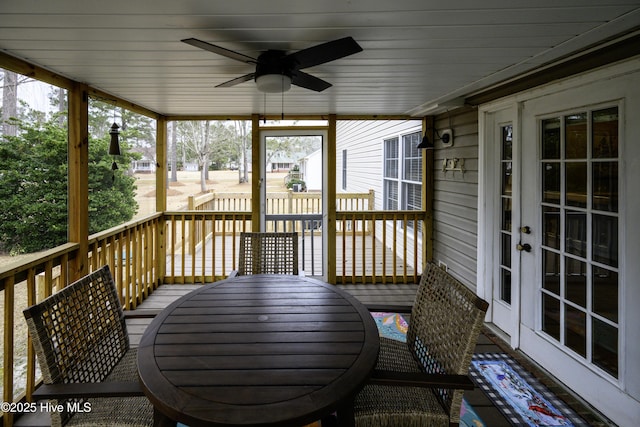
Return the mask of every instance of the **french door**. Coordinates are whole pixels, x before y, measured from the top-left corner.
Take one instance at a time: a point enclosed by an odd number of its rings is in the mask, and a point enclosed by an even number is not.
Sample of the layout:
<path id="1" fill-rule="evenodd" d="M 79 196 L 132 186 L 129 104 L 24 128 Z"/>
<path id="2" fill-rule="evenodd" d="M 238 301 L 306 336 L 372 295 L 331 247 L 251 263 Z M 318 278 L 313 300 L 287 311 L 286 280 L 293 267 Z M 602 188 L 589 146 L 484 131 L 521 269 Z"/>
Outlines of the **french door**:
<path id="1" fill-rule="evenodd" d="M 537 127 L 536 143 L 523 146 L 523 156 L 533 160 L 523 163 L 523 178 L 537 184 L 523 187 L 522 221 L 531 225 L 534 254 L 522 258 L 522 284 L 532 289 L 527 293 L 535 304 L 535 328 L 540 338 L 553 344 L 558 350 L 614 379 L 619 377 L 620 321 L 619 241 L 619 106 L 606 104 L 568 110 L 531 119 L 531 124 Z M 524 345 L 537 345 L 535 341 Z"/>

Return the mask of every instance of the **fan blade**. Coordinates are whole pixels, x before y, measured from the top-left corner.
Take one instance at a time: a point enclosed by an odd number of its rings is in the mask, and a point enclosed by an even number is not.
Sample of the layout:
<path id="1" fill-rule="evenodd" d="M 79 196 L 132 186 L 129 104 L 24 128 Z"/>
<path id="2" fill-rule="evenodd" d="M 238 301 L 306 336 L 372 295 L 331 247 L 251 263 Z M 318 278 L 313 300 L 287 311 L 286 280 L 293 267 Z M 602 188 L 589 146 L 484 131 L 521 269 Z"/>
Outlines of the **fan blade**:
<path id="1" fill-rule="evenodd" d="M 247 63 L 256 64 L 257 60 L 253 58 L 240 53 L 235 52 L 222 47 L 218 46 L 193 38 L 189 38 L 181 40 L 181 41 L 192 46 L 212 52 L 235 60 Z"/>
<path id="2" fill-rule="evenodd" d="M 308 74 L 301 71 L 296 71 L 292 77 L 292 84 L 301 87 L 320 92 L 332 86 L 333 85 L 321 79 Z"/>
<path id="3" fill-rule="evenodd" d="M 231 87 L 244 82 L 254 79 L 255 75 L 255 73 L 251 73 L 246 75 L 245 75 L 231 80 L 220 84 L 214 87 Z"/>
<path id="4" fill-rule="evenodd" d="M 285 58 L 288 60 L 292 60 L 295 65 L 295 69 L 303 69 L 335 60 L 360 52 L 364 49 L 351 37 L 344 38 L 328 42 L 292 53 Z"/>

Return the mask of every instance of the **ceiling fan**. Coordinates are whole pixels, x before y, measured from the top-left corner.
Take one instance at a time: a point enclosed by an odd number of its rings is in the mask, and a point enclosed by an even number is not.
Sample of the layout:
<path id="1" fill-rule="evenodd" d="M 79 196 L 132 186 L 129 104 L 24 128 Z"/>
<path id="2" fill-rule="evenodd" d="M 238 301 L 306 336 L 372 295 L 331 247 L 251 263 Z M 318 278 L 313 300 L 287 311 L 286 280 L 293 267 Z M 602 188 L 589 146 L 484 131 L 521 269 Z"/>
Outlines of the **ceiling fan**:
<path id="1" fill-rule="evenodd" d="M 363 50 L 357 42 L 351 37 L 345 37 L 288 54 L 281 50 L 267 50 L 255 58 L 193 38 L 181 40 L 183 42 L 202 49 L 239 61 L 249 64 L 255 64 L 255 71 L 220 84 L 215 87 L 230 87 L 254 79 L 258 88 L 262 92 L 275 93 L 284 92 L 290 89 L 291 84 L 319 92 L 333 86 L 329 83 L 300 70 L 333 61 L 359 52 Z"/>

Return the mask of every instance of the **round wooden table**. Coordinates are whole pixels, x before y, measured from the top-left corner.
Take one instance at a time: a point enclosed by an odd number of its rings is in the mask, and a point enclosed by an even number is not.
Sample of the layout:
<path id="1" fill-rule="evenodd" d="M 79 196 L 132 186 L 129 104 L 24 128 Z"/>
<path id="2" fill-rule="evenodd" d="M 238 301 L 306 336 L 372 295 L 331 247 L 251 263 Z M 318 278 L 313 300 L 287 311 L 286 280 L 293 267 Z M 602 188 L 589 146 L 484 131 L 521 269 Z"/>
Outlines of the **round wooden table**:
<path id="1" fill-rule="evenodd" d="M 298 426 L 314 422 L 337 411 L 339 425 L 353 425 L 352 400 L 367 380 L 376 363 L 379 347 L 378 331 L 375 322 L 365 307 L 351 295 L 332 285 L 301 276 L 255 275 L 241 276 L 207 285 L 182 297 L 162 311 L 152 322 L 142 337 L 138 352 L 138 365 L 142 388 L 155 407 L 154 421 L 156 425 L 169 425 L 178 421 L 193 427 L 201 425 L 276 426 Z"/>

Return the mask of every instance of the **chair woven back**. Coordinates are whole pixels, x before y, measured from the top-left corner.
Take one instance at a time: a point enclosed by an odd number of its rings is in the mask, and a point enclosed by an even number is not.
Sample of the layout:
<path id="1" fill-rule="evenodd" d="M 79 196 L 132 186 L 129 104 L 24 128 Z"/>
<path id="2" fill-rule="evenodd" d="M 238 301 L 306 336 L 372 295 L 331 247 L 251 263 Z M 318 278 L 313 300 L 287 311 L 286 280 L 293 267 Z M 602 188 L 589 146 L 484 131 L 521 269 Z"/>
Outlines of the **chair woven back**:
<path id="1" fill-rule="evenodd" d="M 77 382 L 83 383 L 102 382 L 121 359 L 129 347 L 129 340 L 121 304 L 108 266 L 104 266 L 24 311 L 29 331 L 38 359 L 45 384 Z M 59 420 L 63 425 L 66 420 Z"/>
<path id="2" fill-rule="evenodd" d="M 298 232 L 292 232 L 283 233 L 279 232 L 242 232 L 240 238 L 240 249 L 239 258 L 238 275 L 261 274 L 286 274 L 299 275 L 298 262 Z"/>
<path id="3" fill-rule="evenodd" d="M 439 373 L 467 375 L 476 343 L 482 328 L 488 303 L 475 295 L 472 291 L 435 264 L 428 263 L 423 273 L 417 292 L 407 332 L 407 343 L 411 351 L 427 373 Z M 437 389 L 436 394 L 441 403 L 454 419 L 458 418 L 463 394 L 461 390 Z"/>

